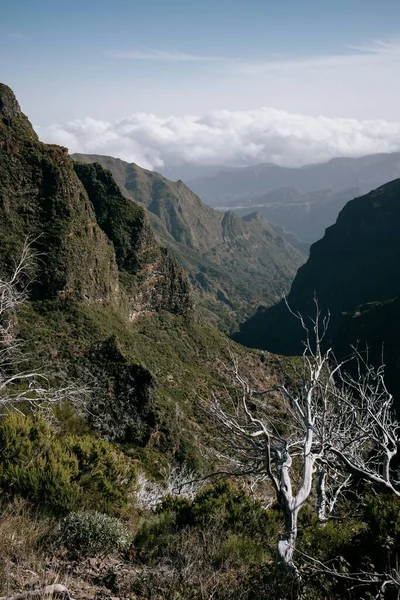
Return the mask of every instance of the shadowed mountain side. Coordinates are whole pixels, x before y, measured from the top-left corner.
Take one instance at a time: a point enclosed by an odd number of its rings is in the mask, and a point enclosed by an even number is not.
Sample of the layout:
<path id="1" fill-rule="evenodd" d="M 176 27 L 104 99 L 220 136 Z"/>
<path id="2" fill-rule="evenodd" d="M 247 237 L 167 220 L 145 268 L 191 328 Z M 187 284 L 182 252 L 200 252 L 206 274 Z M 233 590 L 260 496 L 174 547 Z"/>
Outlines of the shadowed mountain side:
<path id="1" fill-rule="evenodd" d="M 158 174 L 114 158 L 96 155 L 74 155 L 75 160 L 85 164 L 96 162 L 109 169 L 124 195 L 145 207 L 153 228 L 160 242 L 171 250 L 188 273 L 191 281 L 199 296 L 199 307 L 209 320 L 225 330 L 231 331 L 238 327 L 238 323 L 250 315 L 260 303 L 272 304 L 286 293 L 298 268 L 304 261 L 304 256 L 287 242 L 261 216 L 251 215 L 242 219 L 230 212 L 221 213 L 204 204 L 182 181 L 172 182 Z"/>
<path id="2" fill-rule="evenodd" d="M 398 331 L 396 309 L 400 292 L 400 179 L 382 186 L 366 195 L 350 201 L 339 214 L 336 224 L 326 230 L 325 236 L 311 247 L 310 256 L 306 264 L 299 269 L 288 296 L 288 303 L 293 311 L 301 313 L 305 319 L 316 315 L 313 299 L 315 293 L 322 311 L 330 310 L 331 322 L 326 343 L 333 343 L 335 350 L 342 355 L 349 351 L 350 344 L 356 344 L 358 340 L 372 344 L 375 361 L 380 355 L 382 344 L 394 349 L 394 331 Z M 284 354 L 298 354 L 302 352 L 304 333 L 299 322 L 289 311 L 286 304 L 282 302 L 272 307 L 261 309 L 243 325 L 234 338 L 246 345 Z M 389 378 L 392 382 L 398 375 L 397 351 L 389 357 Z"/>

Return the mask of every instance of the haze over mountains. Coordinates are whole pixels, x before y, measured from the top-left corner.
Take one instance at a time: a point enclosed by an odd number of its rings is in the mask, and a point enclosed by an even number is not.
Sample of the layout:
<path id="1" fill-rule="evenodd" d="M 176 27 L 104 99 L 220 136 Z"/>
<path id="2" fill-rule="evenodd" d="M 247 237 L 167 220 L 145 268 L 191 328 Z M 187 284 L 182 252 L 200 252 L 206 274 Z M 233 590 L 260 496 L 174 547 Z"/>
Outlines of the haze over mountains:
<path id="1" fill-rule="evenodd" d="M 190 177 L 195 171 L 194 167 L 183 166 L 182 173 L 190 175 L 185 181 L 207 203 L 221 210 L 231 209 L 241 216 L 257 211 L 265 217 L 270 223 L 278 225 L 299 237 L 304 244 L 294 243 L 303 251 L 307 249 L 307 245 L 322 237 L 326 228 L 334 223 L 340 211 L 348 201 L 400 176 L 400 152 L 370 155 L 358 158 L 336 158 L 324 163 L 308 165 L 300 168 L 290 168 L 268 163 L 242 168 L 225 168 L 217 172 L 205 172 L 203 166 L 199 170 L 200 176 L 192 179 Z M 172 173 L 176 175 L 180 171 L 176 169 Z"/>

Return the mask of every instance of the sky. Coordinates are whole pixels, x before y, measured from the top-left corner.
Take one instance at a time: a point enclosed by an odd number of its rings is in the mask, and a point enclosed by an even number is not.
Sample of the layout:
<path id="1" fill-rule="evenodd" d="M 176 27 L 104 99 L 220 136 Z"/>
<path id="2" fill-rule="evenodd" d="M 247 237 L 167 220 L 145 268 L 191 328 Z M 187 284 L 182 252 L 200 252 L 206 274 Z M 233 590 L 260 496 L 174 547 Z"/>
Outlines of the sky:
<path id="1" fill-rule="evenodd" d="M 0 29 L 0 80 L 13 88 L 23 108 L 43 140 L 64 145 L 75 151 L 115 155 L 150 169 L 182 163 L 242 165 L 269 161 L 294 166 L 331 158 L 400 150 L 400 2 L 396 0 L 151 0 L 14 0 L 2 1 Z"/>

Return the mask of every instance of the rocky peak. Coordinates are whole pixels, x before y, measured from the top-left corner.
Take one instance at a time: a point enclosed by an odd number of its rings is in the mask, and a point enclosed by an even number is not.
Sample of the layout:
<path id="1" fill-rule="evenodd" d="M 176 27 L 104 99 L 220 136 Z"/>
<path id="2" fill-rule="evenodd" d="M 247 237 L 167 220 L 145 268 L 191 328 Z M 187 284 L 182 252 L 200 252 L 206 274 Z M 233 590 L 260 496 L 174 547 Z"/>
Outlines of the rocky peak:
<path id="1" fill-rule="evenodd" d="M 3 118 L 10 120 L 15 117 L 21 117 L 22 113 L 20 106 L 14 94 L 10 88 L 4 84 L 0 83 L 0 113 Z"/>
<path id="2" fill-rule="evenodd" d="M 110 303 L 132 316 L 163 310 L 183 314 L 191 310 L 190 287 L 184 272 L 157 244 L 143 209 L 123 196 L 110 173 L 99 166 L 76 172 L 66 149 L 55 145 L 47 145 L 39 141 L 27 117 L 23 114 L 13 93 L 6 85 L 0 85 L 0 245 L 2 252 L 0 271 L 6 273 L 11 270 L 25 240 L 31 238 L 40 258 L 33 267 L 32 297 L 36 299 L 72 299 L 87 303 Z"/>
<path id="3" fill-rule="evenodd" d="M 19 104 L 12 90 L 4 84 L 0 83 L 0 148 L 5 146 L 8 148 L 13 147 L 15 150 L 18 142 L 23 142 L 27 140 L 32 141 L 38 141 L 38 137 L 34 131 L 31 124 L 26 116 L 22 112 Z"/>

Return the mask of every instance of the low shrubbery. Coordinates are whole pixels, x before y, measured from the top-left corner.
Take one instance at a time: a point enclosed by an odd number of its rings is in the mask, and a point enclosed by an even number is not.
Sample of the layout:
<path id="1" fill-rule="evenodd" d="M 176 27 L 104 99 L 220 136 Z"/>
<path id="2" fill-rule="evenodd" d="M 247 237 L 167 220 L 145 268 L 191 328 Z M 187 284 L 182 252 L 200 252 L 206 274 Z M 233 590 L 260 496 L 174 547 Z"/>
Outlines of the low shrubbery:
<path id="1" fill-rule="evenodd" d="M 71 553 L 81 556 L 104 556 L 126 550 L 129 546 L 131 539 L 125 532 L 121 522 L 117 518 L 109 516 L 99 512 L 79 511 L 68 514 L 61 522 L 60 527 L 61 539 L 63 544 Z"/>
<path id="2" fill-rule="evenodd" d="M 123 506 L 134 479 L 134 471 L 129 461 L 109 444 L 88 435 L 79 437 L 72 435 L 58 436 L 57 431 L 39 418 L 26 416 L 19 413 L 11 413 L 0 422 L 0 489 L 3 497 L 11 497 L 20 496 L 29 500 L 37 507 L 61 516 L 69 511 L 85 508 L 96 508 L 106 512 Z"/>

